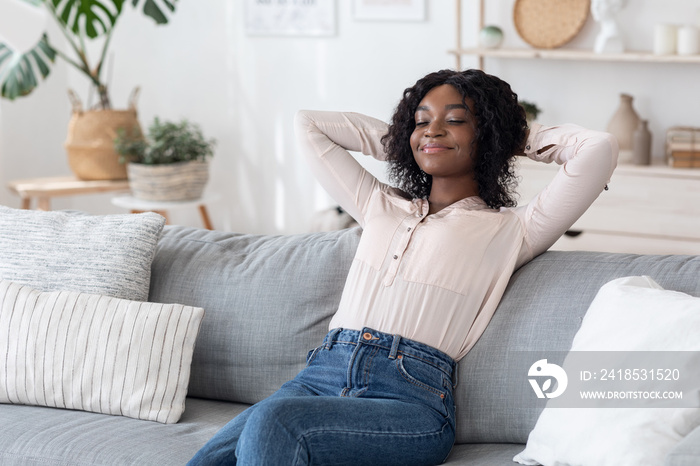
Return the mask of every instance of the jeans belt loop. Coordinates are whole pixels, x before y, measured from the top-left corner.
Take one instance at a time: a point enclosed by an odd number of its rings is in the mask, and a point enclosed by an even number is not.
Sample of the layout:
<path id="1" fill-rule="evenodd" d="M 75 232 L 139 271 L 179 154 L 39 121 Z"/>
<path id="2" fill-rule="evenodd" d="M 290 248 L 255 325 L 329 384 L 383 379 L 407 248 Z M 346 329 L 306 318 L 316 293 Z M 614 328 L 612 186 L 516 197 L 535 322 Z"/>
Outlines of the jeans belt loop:
<path id="1" fill-rule="evenodd" d="M 400 342 L 401 340 L 401 336 L 399 335 L 394 335 L 392 344 L 390 352 L 388 358 L 391 359 L 396 359 Z"/>
<path id="2" fill-rule="evenodd" d="M 328 351 L 332 348 L 334 341 L 337 336 L 342 330 L 342 328 L 336 328 L 334 329 L 333 329 L 329 332 L 325 346 Z"/>

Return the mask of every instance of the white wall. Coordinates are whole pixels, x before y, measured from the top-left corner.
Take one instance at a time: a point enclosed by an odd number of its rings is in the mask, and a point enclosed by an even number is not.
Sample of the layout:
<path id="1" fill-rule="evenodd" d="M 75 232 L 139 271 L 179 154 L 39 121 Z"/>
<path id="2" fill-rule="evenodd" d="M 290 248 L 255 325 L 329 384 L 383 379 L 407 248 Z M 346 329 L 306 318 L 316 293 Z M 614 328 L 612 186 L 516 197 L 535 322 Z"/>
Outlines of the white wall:
<path id="1" fill-rule="evenodd" d="M 454 0 L 428 0 L 428 19 L 423 22 L 361 22 L 353 19 L 351 0 L 337 0 L 337 35 L 330 37 L 270 37 L 248 36 L 243 29 L 243 2 L 228 0 L 180 1 L 177 12 L 168 26 L 157 27 L 129 6 L 116 31 L 112 46 L 111 90 L 114 107 L 124 106 L 132 87 L 141 85 L 140 120 L 145 127 L 156 115 L 164 119 L 187 118 L 201 125 L 206 135 L 218 139 L 209 190 L 221 194 L 223 199 L 209 207 L 213 222 L 218 229 L 258 233 L 293 233 L 305 231 L 315 210 L 333 204 L 313 180 L 294 144 L 292 122 L 294 114 L 300 108 L 359 111 L 388 120 L 403 90 L 429 71 L 454 67 L 454 58 L 446 52 L 455 44 Z M 616 107 L 619 92 L 632 93 L 640 115 L 651 120 L 655 153 L 660 156 L 665 128 L 677 124 L 700 126 L 698 65 L 611 64 L 590 62 L 542 62 L 487 59 L 486 70 L 509 81 L 522 98 L 535 101 L 543 108 L 542 123 L 570 121 L 603 130 Z M 63 147 L 70 109 L 65 90 L 70 85 L 86 98 L 88 85 L 83 77 L 61 63 L 31 96 L 12 102 L 0 100 L 0 183 L 4 185 L 11 179 L 69 173 Z M 658 21 L 681 22 L 698 14 L 695 0 L 633 0 L 620 17 L 632 49 L 650 49 L 653 24 Z M 487 22 L 501 25 L 506 31 L 506 45 L 524 45 L 512 27 L 512 0 L 488 1 Z M 53 203 L 55 208 L 74 208 L 96 213 L 121 212 L 109 202 L 110 195 L 64 198 Z M 475 1 L 464 0 L 464 45 L 475 39 Z M 570 46 L 591 49 L 597 27 L 591 20 Z M 178 211 L 170 217 L 174 223 L 200 226 L 196 212 Z M 0 189 L 0 203 L 19 207 L 19 200 L 4 189 Z M 476 62 L 467 56 L 462 66 L 474 66 Z M 379 175 L 382 166 L 373 163 L 370 168 Z M 60 41 L 60 34 L 52 30 L 53 41 Z"/>

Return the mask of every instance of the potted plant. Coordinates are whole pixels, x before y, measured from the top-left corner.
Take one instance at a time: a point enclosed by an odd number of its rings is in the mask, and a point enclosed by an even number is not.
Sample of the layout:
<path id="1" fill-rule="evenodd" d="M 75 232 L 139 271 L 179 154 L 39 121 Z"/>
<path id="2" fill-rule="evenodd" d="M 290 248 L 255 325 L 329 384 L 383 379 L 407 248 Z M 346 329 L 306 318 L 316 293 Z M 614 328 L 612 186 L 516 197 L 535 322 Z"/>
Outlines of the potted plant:
<path id="1" fill-rule="evenodd" d="M 24 9 L 33 9 L 54 20 L 67 42 L 71 53 L 55 48 L 46 32 L 42 34 L 35 46 L 27 51 L 17 50 L 0 42 L 0 88 L 2 97 L 12 100 L 30 94 L 39 84 L 39 74 L 43 80 L 49 76 L 52 65 L 58 57 L 84 74 L 97 92 L 98 102 L 94 107 L 84 110 L 82 104 L 75 94 L 71 95 L 73 110 L 65 146 L 71 168 L 78 177 L 84 179 L 122 179 L 126 177 L 124 167 L 118 163 L 118 156 L 114 150 L 112 142 L 118 128 L 138 128 L 134 93 L 128 110 L 113 110 L 108 88 L 104 75 L 104 64 L 114 30 L 128 3 L 137 8 L 141 6 L 144 15 L 151 18 L 158 24 L 168 23 L 168 16 L 174 12 L 176 0 L 93 0 L 3 0 L 20 5 Z M 88 57 L 87 40 L 102 40 L 101 49 L 96 62 L 91 63 Z"/>
<path id="2" fill-rule="evenodd" d="M 535 103 L 523 100 L 519 101 L 519 103 L 522 106 L 526 113 L 526 119 L 528 124 L 536 120 L 536 119 L 541 112 L 541 110 Z"/>
<path id="3" fill-rule="evenodd" d="M 126 163 L 130 187 L 134 196 L 141 199 L 155 201 L 180 201 L 197 199 L 201 197 L 208 179 L 208 160 L 213 154 L 213 149 L 216 143 L 214 139 L 205 139 L 199 126 L 184 120 L 178 123 L 161 121 L 156 117 L 148 129 L 148 135 L 144 138 L 138 129 L 130 133 L 125 130 L 120 130 L 114 142 L 115 149 L 120 155 L 120 162 Z"/>

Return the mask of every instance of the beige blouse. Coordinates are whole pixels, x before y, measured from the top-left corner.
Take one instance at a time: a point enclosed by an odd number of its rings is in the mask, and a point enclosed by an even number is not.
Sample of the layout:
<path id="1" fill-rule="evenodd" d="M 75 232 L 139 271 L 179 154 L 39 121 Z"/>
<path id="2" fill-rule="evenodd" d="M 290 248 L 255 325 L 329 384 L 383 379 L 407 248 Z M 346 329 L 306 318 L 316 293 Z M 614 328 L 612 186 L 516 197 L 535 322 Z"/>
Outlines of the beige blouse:
<path id="1" fill-rule="evenodd" d="M 427 199 L 406 199 L 398 190 L 380 182 L 360 165 L 348 151 L 357 151 L 384 161 L 385 154 L 379 139 L 388 131 L 387 123 L 360 114 L 311 111 L 299 111 L 295 120 L 297 139 L 317 179 L 329 193 L 363 228 L 363 233 L 346 282 L 339 307 L 329 327 L 362 330 L 366 327 L 418 341 L 438 349 L 458 361 L 473 347 L 492 317 L 513 271 L 550 247 L 584 212 L 604 189 L 616 164 L 618 149 L 616 140 L 611 135 L 571 125 L 549 127 L 533 124 L 526 146 L 526 156 L 545 163 L 555 162 L 562 166 L 553 181 L 527 205 L 497 210 L 490 209 L 478 196 L 463 199 L 429 216 Z M 554 146 L 540 154 L 537 149 Z"/>

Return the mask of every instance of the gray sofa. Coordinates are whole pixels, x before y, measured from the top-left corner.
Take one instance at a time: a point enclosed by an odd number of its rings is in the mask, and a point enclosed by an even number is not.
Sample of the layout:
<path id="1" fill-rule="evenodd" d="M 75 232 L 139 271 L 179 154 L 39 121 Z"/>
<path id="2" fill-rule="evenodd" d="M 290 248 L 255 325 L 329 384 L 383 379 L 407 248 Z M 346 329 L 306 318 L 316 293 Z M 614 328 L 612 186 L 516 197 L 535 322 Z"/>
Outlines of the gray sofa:
<path id="1" fill-rule="evenodd" d="M 153 265 L 149 301 L 200 305 L 206 312 L 194 354 L 186 409 L 178 424 L 166 424 L 86 412 L 16 405 L 0 405 L 0 465 L 183 465 L 216 431 L 250 404 L 266 397 L 304 366 L 307 351 L 320 343 L 336 305 L 361 233 L 359 229 L 290 236 L 260 236 L 215 232 L 183 227 L 166 227 L 158 245 Z M 582 252 L 546 252 L 516 272 L 489 327 L 470 353 L 459 364 L 457 393 L 457 442 L 446 464 L 511 465 L 513 456 L 522 450 L 542 408 L 521 371 L 506 363 L 515 350 L 568 350 L 588 306 L 601 285 L 614 278 L 631 275 L 649 275 L 662 286 L 700 297 L 700 257 L 676 256 L 651 256 Z M 667 465 L 700 465 L 700 428 L 696 429 L 667 456 Z"/>

